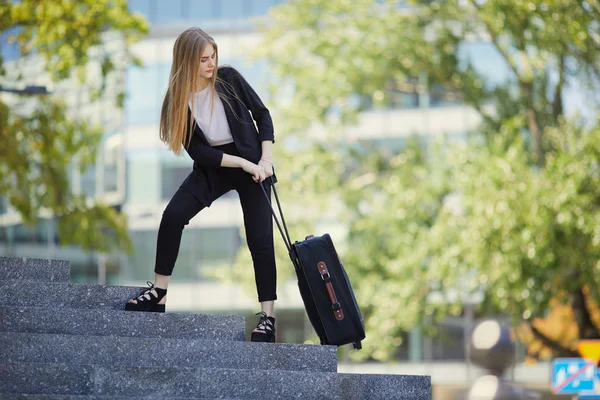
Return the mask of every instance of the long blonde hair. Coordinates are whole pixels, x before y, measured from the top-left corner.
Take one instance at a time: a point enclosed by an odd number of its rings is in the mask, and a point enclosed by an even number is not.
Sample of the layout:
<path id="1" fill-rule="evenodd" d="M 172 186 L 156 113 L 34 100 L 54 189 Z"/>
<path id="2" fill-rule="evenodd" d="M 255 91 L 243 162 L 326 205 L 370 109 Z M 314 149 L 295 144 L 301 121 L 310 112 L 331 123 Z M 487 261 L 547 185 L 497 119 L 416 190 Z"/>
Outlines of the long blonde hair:
<path id="1" fill-rule="evenodd" d="M 188 103 L 190 95 L 199 85 L 201 78 L 198 71 L 202 56 L 207 46 L 212 45 L 215 52 L 215 66 L 209 84 L 212 92 L 210 98 L 214 98 L 218 66 L 218 46 L 212 37 L 199 28 L 190 28 L 181 33 L 175 42 L 173 50 L 173 61 L 170 73 L 168 88 L 164 98 L 161 111 L 159 132 L 161 140 L 166 143 L 175 154 L 181 155 L 182 145 L 188 146 L 193 132 L 192 115 L 188 116 Z"/>

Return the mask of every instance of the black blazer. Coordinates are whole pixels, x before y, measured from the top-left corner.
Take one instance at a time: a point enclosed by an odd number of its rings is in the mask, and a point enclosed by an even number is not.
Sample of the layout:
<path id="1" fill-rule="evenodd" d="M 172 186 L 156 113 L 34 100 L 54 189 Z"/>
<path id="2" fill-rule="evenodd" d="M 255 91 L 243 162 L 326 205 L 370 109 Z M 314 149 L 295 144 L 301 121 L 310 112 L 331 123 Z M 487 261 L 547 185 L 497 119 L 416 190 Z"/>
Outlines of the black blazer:
<path id="1" fill-rule="evenodd" d="M 223 85 L 218 79 L 215 89 L 226 98 L 231 106 L 224 102 L 223 106 L 232 136 L 240 156 L 254 163 L 258 163 L 262 155 L 261 141 L 270 140 L 274 142 L 273 125 L 269 111 L 249 84 L 238 71 L 231 67 L 219 67 L 216 76 L 229 85 Z M 192 193 L 204 206 L 210 206 L 215 196 L 216 181 L 223 156 L 223 152 L 210 146 L 202 130 L 194 121 L 193 134 L 188 147 L 184 146 L 194 162 L 193 170 L 181 185 Z M 188 106 L 188 118 L 192 112 Z M 234 97 L 231 92 L 232 88 L 236 92 Z M 255 126 L 252 119 L 257 122 Z M 186 132 L 190 131 L 186 127 Z"/>

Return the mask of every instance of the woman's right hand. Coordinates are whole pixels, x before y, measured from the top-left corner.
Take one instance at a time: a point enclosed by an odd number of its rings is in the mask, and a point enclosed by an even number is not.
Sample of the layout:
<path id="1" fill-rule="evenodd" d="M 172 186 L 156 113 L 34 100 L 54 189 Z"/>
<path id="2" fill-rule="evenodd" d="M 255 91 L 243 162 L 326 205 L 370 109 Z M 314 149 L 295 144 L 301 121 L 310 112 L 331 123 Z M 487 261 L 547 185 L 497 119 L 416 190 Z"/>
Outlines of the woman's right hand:
<path id="1" fill-rule="evenodd" d="M 265 178 L 266 180 L 266 172 L 262 166 L 258 165 L 246 160 L 242 165 L 242 169 L 246 172 L 252 175 L 254 181 L 256 182 L 260 182 L 264 181 Z"/>

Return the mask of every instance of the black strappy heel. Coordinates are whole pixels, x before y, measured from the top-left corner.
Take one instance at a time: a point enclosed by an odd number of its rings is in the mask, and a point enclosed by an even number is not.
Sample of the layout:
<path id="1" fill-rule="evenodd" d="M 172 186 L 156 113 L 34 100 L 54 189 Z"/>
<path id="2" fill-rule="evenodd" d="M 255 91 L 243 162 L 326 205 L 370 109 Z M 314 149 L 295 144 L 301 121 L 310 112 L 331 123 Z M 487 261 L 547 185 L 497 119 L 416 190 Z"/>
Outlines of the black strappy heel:
<path id="1" fill-rule="evenodd" d="M 149 281 L 147 281 L 149 288 L 141 292 L 139 296 L 135 299 L 137 303 L 126 302 L 125 311 L 137 311 L 160 312 L 165 313 L 165 304 L 158 304 L 161 300 L 167 293 L 167 289 L 163 289 L 155 287 L 153 283 Z"/>
<path id="2" fill-rule="evenodd" d="M 275 318 L 267 316 L 266 312 L 260 312 L 254 315 L 259 315 L 260 317 L 257 327 L 252 331 L 251 338 L 251 342 L 275 342 L 275 335 L 276 331 L 275 326 Z"/>

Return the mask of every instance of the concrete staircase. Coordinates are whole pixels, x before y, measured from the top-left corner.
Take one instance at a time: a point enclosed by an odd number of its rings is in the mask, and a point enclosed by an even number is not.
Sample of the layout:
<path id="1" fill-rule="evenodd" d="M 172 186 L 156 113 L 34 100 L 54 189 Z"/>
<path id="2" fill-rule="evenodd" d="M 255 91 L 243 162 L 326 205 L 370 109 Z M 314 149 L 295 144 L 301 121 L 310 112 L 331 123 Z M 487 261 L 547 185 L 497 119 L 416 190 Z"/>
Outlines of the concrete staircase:
<path id="1" fill-rule="evenodd" d="M 337 348 L 333 346 L 255 343 L 245 342 L 245 321 L 243 317 L 171 313 L 124 312 L 123 308 L 127 299 L 134 297 L 144 288 L 136 287 L 70 284 L 70 262 L 64 261 L 0 257 L 0 399 L 262 399 L 337 399 L 341 400 L 386 399 L 424 400 L 431 399 L 431 377 L 422 376 L 351 374 L 337 373 Z"/>

